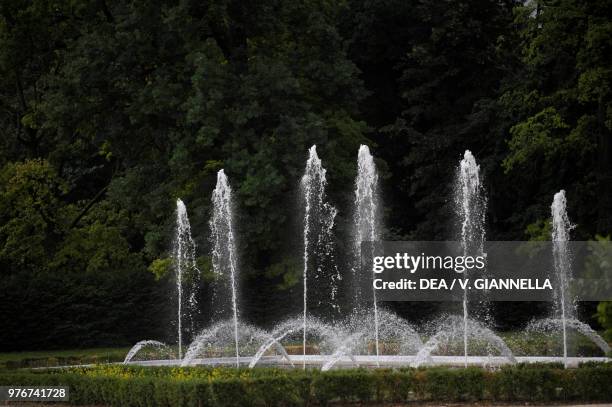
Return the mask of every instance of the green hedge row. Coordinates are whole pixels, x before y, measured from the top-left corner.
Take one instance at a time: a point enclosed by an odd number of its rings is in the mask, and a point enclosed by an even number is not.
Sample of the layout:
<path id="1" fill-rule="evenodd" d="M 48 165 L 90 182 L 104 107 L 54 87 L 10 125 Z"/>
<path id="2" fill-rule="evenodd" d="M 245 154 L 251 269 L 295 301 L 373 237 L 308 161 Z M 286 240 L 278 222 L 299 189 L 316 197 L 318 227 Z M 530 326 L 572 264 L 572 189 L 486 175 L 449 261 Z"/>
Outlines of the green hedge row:
<path id="1" fill-rule="evenodd" d="M 575 369 L 561 369 L 554 367 L 531 368 L 522 366 L 507 367 L 494 372 L 478 368 L 456 369 L 442 368 L 388 370 L 340 370 L 329 372 L 310 371 L 280 375 L 248 375 L 217 379 L 160 377 L 156 376 L 129 377 L 84 375 L 73 372 L 41 373 L 26 372 L 0 373 L 0 385 L 65 385 L 70 387 L 70 402 L 74 404 L 95 404 L 144 407 L 163 406 L 282 406 L 325 405 L 332 402 L 378 402 L 441 401 L 474 401 L 479 400 L 502 401 L 612 401 L 612 365 L 594 365 Z"/>

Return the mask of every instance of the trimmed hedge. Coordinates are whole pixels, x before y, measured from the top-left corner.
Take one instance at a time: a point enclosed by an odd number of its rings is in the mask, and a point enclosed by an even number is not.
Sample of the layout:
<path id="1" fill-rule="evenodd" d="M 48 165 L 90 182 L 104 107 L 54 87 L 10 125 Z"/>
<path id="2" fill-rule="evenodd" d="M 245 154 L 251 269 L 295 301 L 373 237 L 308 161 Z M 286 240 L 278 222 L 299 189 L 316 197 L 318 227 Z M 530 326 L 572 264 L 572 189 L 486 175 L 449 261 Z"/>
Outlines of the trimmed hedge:
<path id="1" fill-rule="evenodd" d="M 62 370 L 51 372 L 0 372 L 0 385 L 65 385 L 70 387 L 70 402 L 74 404 L 100 404 L 116 406 L 150 407 L 157 406 L 284 406 L 325 405 L 335 402 L 377 402 L 444 401 L 513 401 L 528 402 L 571 401 L 612 401 L 612 364 L 592 364 L 575 369 L 561 369 L 557 367 L 523 365 L 507 367 L 494 371 L 477 368 L 457 369 L 448 368 L 349 370 L 338 370 L 329 372 L 270 369 L 241 370 L 219 370 L 222 374 L 215 373 L 215 369 L 192 369 L 136 368 L 132 367 L 114 368 L 112 375 L 100 374 L 96 369 Z"/>

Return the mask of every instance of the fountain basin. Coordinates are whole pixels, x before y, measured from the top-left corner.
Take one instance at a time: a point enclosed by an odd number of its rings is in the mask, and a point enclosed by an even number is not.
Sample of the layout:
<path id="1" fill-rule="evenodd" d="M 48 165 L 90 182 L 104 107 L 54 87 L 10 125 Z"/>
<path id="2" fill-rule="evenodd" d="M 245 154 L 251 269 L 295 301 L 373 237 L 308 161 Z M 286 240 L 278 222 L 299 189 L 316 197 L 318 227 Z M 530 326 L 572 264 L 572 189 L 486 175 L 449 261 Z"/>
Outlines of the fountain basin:
<path id="1" fill-rule="evenodd" d="M 352 368 L 356 367 L 371 368 L 387 368 L 410 367 L 417 359 L 415 355 L 406 356 L 390 355 L 354 355 L 352 359 L 347 356 L 337 361 L 334 366 L 338 368 Z M 515 356 L 517 363 L 562 363 L 566 362 L 566 366 L 576 368 L 580 363 L 591 362 L 612 362 L 612 358 L 604 357 L 569 357 L 565 358 L 561 356 Z M 467 366 L 484 367 L 498 367 L 511 364 L 507 358 L 502 356 L 467 356 Z M 315 368 L 321 367 L 329 361 L 330 355 L 291 355 L 291 361 L 296 366 L 304 365 Z M 426 366 L 438 366 L 465 367 L 466 357 L 462 355 L 455 356 L 431 356 L 431 360 Z M 198 358 L 193 360 L 190 366 L 236 366 L 236 357 L 216 357 L 214 358 Z M 258 363 L 259 366 L 292 367 L 291 363 L 281 356 L 262 356 Z M 177 359 L 162 360 L 134 361 L 126 363 L 129 365 L 148 366 L 181 366 L 182 361 Z M 249 356 L 240 356 L 239 361 L 241 366 L 247 367 L 253 358 Z"/>

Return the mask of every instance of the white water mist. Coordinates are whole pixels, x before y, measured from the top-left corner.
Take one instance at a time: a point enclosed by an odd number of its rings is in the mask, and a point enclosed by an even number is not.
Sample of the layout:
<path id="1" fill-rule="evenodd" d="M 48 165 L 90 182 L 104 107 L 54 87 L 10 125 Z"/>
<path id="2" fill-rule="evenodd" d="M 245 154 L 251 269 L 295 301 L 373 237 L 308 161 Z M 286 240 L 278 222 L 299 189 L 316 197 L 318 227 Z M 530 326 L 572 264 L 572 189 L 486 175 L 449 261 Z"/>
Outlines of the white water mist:
<path id="1" fill-rule="evenodd" d="M 363 304 L 363 297 L 362 288 L 371 286 L 372 298 L 372 311 L 374 315 L 375 341 L 375 348 L 378 365 L 379 346 L 378 306 L 376 296 L 376 291 L 372 286 L 372 274 L 363 274 L 361 268 L 362 242 L 367 241 L 373 242 L 379 240 L 380 236 L 379 230 L 380 226 L 379 215 L 378 176 L 374 160 L 367 145 L 361 145 L 358 152 L 358 171 L 355 186 L 354 243 L 356 256 L 352 270 L 353 274 L 353 303 L 356 308 L 368 308 L 367 304 Z"/>
<path id="2" fill-rule="evenodd" d="M 308 299 L 308 290 L 309 278 L 324 280 L 324 284 L 328 284 L 329 296 L 326 300 L 331 306 L 332 310 L 337 311 L 339 306 L 337 302 L 338 283 L 341 277 L 338 271 L 333 265 L 327 264 L 328 267 L 332 267 L 329 283 L 323 279 L 330 270 L 323 270 L 326 261 L 331 258 L 333 247 L 333 238 L 332 231 L 337 210 L 327 202 L 325 190 L 327 184 L 326 172 L 317 154 L 315 144 L 309 150 L 309 156 L 306 163 L 305 172 L 301 180 L 301 189 L 304 206 L 303 233 L 303 348 L 304 362 L 303 366 L 305 369 L 306 342 Z"/>
<path id="3" fill-rule="evenodd" d="M 186 207 L 181 199 L 177 199 L 176 218 L 176 229 L 173 250 L 174 265 L 176 273 L 176 281 L 178 301 L 177 319 L 178 339 L 178 351 L 179 359 L 182 358 L 183 330 L 183 319 L 187 317 L 191 324 L 192 333 L 194 329 L 194 323 L 193 319 L 198 310 L 198 306 L 196 296 L 197 289 L 199 285 L 199 271 L 196 266 L 196 262 L 195 257 L 196 247 L 191 235 L 191 229 Z M 185 290 L 188 294 L 188 299 L 187 304 L 183 304 Z"/>
<path id="4" fill-rule="evenodd" d="M 551 207 L 552 223 L 553 261 L 558 288 L 555 298 L 555 308 L 561 319 L 562 324 L 563 346 L 563 352 L 564 364 L 567 365 L 567 320 L 574 319 L 575 309 L 574 304 L 569 295 L 569 282 L 571 278 L 571 256 L 568 243 L 570 239 L 570 231 L 573 227 L 569 220 L 567 212 L 567 202 L 564 189 L 555 194 Z"/>
<path id="5" fill-rule="evenodd" d="M 461 230 L 460 239 L 464 255 L 472 254 L 482 254 L 485 236 L 486 199 L 480 177 L 480 168 L 471 152 L 466 150 L 463 158 L 460 162 L 458 171 L 457 184 L 455 188 L 455 206 L 457 216 L 460 222 Z M 468 350 L 468 321 L 469 317 L 468 306 L 468 296 L 467 289 L 464 289 L 462 305 L 463 309 L 463 325 L 464 329 L 463 338 L 464 346 L 465 366 L 467 366 Z M 465 273 L 463 278 L 467 278 L 467 273 Z"/>
<path id="6" fill-rule="evenodd" d="M 226 313 L 226 308 L 223 304 L 223 299 L 227 297 L 227 291 L 229 287 L 230 306 L 231 316 L 233 323 L 236 363 L 239 367 L 239 346 L 238 327 L 237 282 L 238 273 L 236 247 L 233 223 L 233 214 L 232 191 L 223 169 L 217 172 L 217 184 L 212 196 L 213 209 L 212 218 L 210 219 L 211 239 L 213 245 L 212 254 L 213 270 L 216 276 L 215 292 L 214 298 L 217 316 Z"/>

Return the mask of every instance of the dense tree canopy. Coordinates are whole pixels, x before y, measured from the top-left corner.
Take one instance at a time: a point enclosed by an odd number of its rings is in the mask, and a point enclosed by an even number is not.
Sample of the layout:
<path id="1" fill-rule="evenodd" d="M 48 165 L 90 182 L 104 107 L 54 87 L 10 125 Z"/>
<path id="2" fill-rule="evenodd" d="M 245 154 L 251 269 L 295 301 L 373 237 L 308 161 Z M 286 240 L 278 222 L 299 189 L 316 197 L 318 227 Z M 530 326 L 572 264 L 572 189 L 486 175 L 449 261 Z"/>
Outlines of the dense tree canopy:
<path id="1" fill-rule="evenodd" d="M 489 198 L 487 236 L 494 239 L 528 239 L 543 234 L 553 193 L 564 187 L 568 192 L 571 219 L 578 225 L 574 238 L 588 239 L 612 233 L 612 5 L 609 1 L 563 0 L 506 1 L 498 0 L 387 0 L 307 1 L 169 0 L 154 2 L 135 0 L 1 0 L 0 9 L 0 313 L 5 316 L 0 342 L 4 349 L 127 343 L 143 338 L 172 336 L 172 266 L 168 260 L 173 236 L 174 202 L 179 197 L 187 203 L 203 274 L 209 272 L 208 218 L 216 171 L 224 167 L 235 191 L 245 319 L 265 325 L 298 310 L 300 229 L 296 193 L 309 146 L 316 144 L 328 171 L 330 200 L 340 209 L 336 233 L 340 255 L 347 252 L 356 155 L 360 144 L 370 144 L 382 174 L 386 239 L 451 239 L 456 236 L 452 213 L 451 183 L 463 150 L 471 149 L 482 166 Z M 430 315 L 436 309 L 397 309 L 411 318 Z M 518 315 L 504 319 L 512 324 L 524 321 L 528 310 L 517 305 Z"/>

